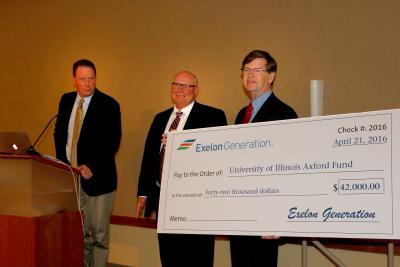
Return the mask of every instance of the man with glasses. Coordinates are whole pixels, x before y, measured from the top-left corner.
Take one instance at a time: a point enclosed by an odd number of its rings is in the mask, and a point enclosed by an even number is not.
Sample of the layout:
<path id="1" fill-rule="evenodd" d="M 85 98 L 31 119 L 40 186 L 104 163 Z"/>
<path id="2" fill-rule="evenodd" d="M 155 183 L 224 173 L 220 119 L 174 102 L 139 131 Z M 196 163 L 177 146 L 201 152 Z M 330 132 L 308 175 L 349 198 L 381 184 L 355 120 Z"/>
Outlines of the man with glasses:
<path id="1" fill-rule="evenodd" d="M 166 141 L 166 133 L 173 130 L 182 130 L 227 125 L 226 117 L 223 111 L 219 109 L 201 104 L 196 101 L 199 90 L 197 77 L 189 71 L 181 71 L 175 75 L 171 84 L 171 99 L 174 106 L 156 115 L 152 123 L 146 140 L 138 186 L 138 197 L 136 207 L 136 217 L 140 218 L 144 209 L 144 216 L 147 217 L 158 210 L 162 167 L 163 163 L 163 158 Z M 163 267 L 212 267 L 214 254 L 214 236 L 206 235 L 162 234 L 158 234 L 161 263 Z"/>
<path id="2" fill-rule="evenodd" d="M 272 91 L 273 84 L 276 78 L 277 64 L 273 57 L 269 53 L 259 50 L 254 50 L 245 57 L 242 63 L 242 80 L 245 91 L 251 101 L 248 106 L 241 109 L 236 117 L 235 124 L 260 122 L 298 118 L 296 112 L 289 106 L 277 98 Z M 230 243 L 232 267 L 273 267 L 277 266 L 278 250 L 278 244 L 277 237 L 273 236 L 262 237 L 244 236 L 232 236 Z"/>

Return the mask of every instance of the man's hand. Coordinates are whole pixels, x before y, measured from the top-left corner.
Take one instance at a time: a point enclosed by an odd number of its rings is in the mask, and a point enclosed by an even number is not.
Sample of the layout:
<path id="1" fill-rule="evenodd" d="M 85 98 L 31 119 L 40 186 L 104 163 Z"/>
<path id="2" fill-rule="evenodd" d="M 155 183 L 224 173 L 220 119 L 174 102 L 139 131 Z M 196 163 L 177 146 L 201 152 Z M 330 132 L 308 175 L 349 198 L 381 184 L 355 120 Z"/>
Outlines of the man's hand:
<path id="1" fill-rule="evenodd" d="M 92 171 L 90 169 L 87 165 L 81 165 L 78 167 L 77 168 L 80 172 L 81 176 L 85 179 L 90 179 L 93 175 Z"/>
<path id="2" fill-rule="evenodd" d="M 146 203 L 146 199 L 148 198 L 144 197 L 140 197 L 142 196 L 138 197 L 136 205 L 136 212 L 135 217 L 139 219 L 140 217 L 144 217 L 140 215 L 143 214 L 143 212 L 142 212 L 145 207 Z"/>

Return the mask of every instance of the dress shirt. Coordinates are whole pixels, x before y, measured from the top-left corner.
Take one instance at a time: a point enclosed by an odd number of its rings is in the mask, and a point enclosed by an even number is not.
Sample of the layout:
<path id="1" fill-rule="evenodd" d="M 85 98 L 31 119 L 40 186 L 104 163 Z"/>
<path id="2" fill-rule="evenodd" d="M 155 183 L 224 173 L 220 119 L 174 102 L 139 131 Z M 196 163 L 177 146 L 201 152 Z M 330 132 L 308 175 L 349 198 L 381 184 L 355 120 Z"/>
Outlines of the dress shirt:
<path id="1" fill-rule="evenodd" d="M 269 90 L 256 98 L 257 99 L 252 100 L 253 110 L 250 118 L 250 122 L 253 120 L 257 113 L 263 105 L 267 100 L 272 93 L 272 91 L 270 88 Z"/>
<path id="2" fill-rule="evenodd" d="M 193 107 L 194 103 L 194 100 L 192 103 L 185 107 L 180 110 L 177 109 L 175 105 L 173 111 L 174 112 L 172 112 L 168 122 L 164 131 L 164 133 L 167 133 L 172 123 L 176 117 L 176 112 L 182 112 L 183 114 L 181 115 L 179 123 L 176 129 L 177 130 L 183 130 L 188 117 Z"/>
<path id="3" fill-rule="evenodd" d="M 79 101 L 81 97 L 77 94 L 72 111 L 70 117 L 68 127 L 68 137 L 66 147 L 66 155 L 69 162 L 70 160 L 72 142 L 72 139 L 74 127 L 76 110 L 77 110 L 79 103 Z M 92 97 L 94 95 L 90 95 L 92 96 L 84 97 L 83 110 L 83 119 L 85 116 Z"/>

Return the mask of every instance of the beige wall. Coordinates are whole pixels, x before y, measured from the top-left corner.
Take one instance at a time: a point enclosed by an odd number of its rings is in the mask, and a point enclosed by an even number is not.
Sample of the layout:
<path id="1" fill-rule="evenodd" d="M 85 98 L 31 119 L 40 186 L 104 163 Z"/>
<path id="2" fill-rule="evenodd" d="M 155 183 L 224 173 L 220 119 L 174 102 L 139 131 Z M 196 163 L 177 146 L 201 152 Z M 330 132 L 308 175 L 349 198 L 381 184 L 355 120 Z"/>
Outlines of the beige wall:
<path id="1" fill-rule="evenodd" d="M 170 106 L 169 85 L 172 76 L 177 70 L 188 69 L 197 74 L 200 80 L 200 101 L 224 109 L 231 124 L 240 107 L 248 102 L 242 91 L 239 70 L 242 58 L 252 49 L 266 49 L 278 60 L 278 78 L 274 89 L 277 95 L 295 108 L 301 117 L 309 116 L 309 79 L 324 79 L 326 92 L 325 114 L 333 114 L 395 108 L 399 108 L 400 90 L 400 51 L 399 47 L 400 0 L 341 0 L 337 1 L 321 0 L 224 0 L 220 1 L 146 0 L 83 1 L 17 0 L 0 0 L 0 91 L 0 131 L 27 131 L 32 140 L 36 138 L 49 118 L 57 112 L 57 104 L 62 93 L 71 90 L 71 65 L 78 58 L 88 58 L 94 61 L 98 69 L 98 87 L 116 98 L 121 103 L 123 126 L 123 138 L 118 157 L 119 186 L 114 214 L 132 216 L 134 212 L 137 179 L 146 133 L 153 117 L 156 113 Z M 43 153 L 54 154 L 51 130 L 36 148 Z"/>

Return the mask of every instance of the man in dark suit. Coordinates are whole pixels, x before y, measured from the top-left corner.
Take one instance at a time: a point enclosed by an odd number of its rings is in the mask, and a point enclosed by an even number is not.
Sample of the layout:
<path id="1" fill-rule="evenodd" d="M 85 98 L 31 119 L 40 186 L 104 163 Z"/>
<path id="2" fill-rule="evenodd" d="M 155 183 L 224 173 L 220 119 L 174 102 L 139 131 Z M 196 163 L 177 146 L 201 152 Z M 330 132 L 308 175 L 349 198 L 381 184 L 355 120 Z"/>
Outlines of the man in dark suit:
<path id="1" fill-rule="evenodd" d="M 85 266 L 107 266 L 109 239 L 109 222 L 113 206 L 117 184 L 117 177 L 115 161 L 115 155 L 119 147 L 121 135 L 121 116 L 118 102 L 111 97 L 99 91 L 96 87 L 96 70 L 94 65 L 90 60 L 83 59 L 73 63 L 73 84 L 76 91 L 64 94 L 60 100 L 57 120 L 54 134 L 57 158 L 79 170 L 81 174 L 80 185 L 80 207 L 84 214 L 84 258 Z"/>
<path id="2" fill-rule="evenodd" d="M 298 118 L 296 112 L 289 106 L 277 98 L 272 91 L 272 87 L 276 77 L 277 63 L 269 53 L 259 50 L 254 50 L 245 57 L 242 63 L 242 80 L 245 91 L 251 100 L 250 104 L 240 110 L 235 120 L 235 124 L 260 122 Z M 260 237 L 244 236 L 232 236 L 230 242 L 232 267 L 273 267 L 277 266 L 278 252 L 278 244 L 277 237 L 273 236 Z"/>
<path id="3" fill-rule="evenodd" d="M 180 71 L 174 77 L 171 86 L 171 97 L 174 107 L 157 114 L 152 123 L 146 140 L 138 186 L 138 198 L 136 208 L 136 216 L 138 219 L 145 208 L 145 217 L 150 216 L 153 211 L 157 212 L 160 190 L 161 173 L 159 168 L 162 163 L 162 147 L 166 142 L 166 133 L 174 128 L 179 130 L 200 128 L 227 125 L 226 116 L 222 110 L 201 104 L 195 101 L 198 94 L 198 81 L 195 75 L 187 71 Z M 159 245 L 161 262 L 163 267 L 212 267 L 214 255 L 214 236 L 204 235 L 164 234 L 159 234 Z"/>

